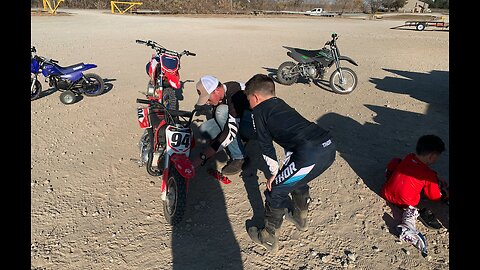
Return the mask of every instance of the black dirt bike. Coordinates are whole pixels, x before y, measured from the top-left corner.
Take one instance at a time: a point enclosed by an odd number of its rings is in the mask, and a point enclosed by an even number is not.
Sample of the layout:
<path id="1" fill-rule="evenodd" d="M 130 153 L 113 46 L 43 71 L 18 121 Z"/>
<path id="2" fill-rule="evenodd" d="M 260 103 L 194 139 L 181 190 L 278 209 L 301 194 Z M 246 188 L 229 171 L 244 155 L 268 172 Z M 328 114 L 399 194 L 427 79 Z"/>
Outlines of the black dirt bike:
<path id="1" fill-rule="evenodd" d="M 322 79 L 329 68 L 335 65 L 335 69 L 331 75 L 329 81 L 330 87 L 335 93 L 342 94 L 349 94 L 355 90 L 358 81 L 356 73 L 352 69 L 340 66 L 341 61 L 346 61 L 358 67 L 358 64 L 349 57 L 341 55 L 336 43 L 338 36 L 335 32 L 331 34 L 332 40 L 326 42 L 323 48 L 318 50 L 308 50 L 283 46 L 284 48 L 288 49 L 287 55 L 299 63 L 288 61 L 281 64 L 277 71 L 277 80 L 282 84 L 287 85 L 291 85 L 296 82 L 300 76 L 308 80 L 309 83 L 313 81 Z"/>

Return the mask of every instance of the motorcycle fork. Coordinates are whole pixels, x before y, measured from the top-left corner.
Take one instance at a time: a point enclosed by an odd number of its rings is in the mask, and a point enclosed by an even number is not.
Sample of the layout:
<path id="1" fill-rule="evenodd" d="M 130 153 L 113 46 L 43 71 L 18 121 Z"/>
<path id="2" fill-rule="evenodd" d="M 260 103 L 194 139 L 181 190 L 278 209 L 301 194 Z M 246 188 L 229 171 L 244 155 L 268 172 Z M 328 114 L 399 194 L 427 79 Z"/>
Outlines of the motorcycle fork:
<path id="1" fill-rule="evenodd" d="M 164 96 L 163 98 L 164 92 L 164 84 L 163 86 L 164 80 L 163 82 L 164 78 L 164 75 L 162 71 L 158 76 L 157 79 L 157 84 L 160 91 L 159 91 L 161 95 L 160 100 L 162 105 L 163 104 L 164 106 Z"/>
<path id="2" fill-rule="evenodd" d="M 31 87 L 31 91 L 34 89 L 36 81 L 38 81 L 38 74 L 35 74 L 34 79 L 33 81 L 32 79 Z"/>
<path id="3" fill-rule="evenodd" d="M 163 172 L 162 176 L 161 193 L 161 198 L 164 202 L 166 199 L 166 194 L 167 192 L 166 187 L 169 174 L 169 166 L 168 168 L 169 161 L 169 157 L 165 158 L 165 163 L 166 165 Z"/>
<path id="4" fill-rule="evenodd" d="M 166 153 L 164 158 L 163 169 L 162 179 L 161 192 L 161 198 L 164 202 L 166 200 L 167 190 L 167 182 L 169 178 L 170 166 L 170 158 L 171 158 L 170 154 Z"/>
<path id="5" fill-rule="evenodd" d="M 335 61 L 336 69 L 340 71 L 339 72 L 340 84 L 344 84 L 345 82 L 345 81 L 342 70 L 340 66 L 339 56 L 336 48 L 336 46 L 334 50 L 332 50 Z"/>

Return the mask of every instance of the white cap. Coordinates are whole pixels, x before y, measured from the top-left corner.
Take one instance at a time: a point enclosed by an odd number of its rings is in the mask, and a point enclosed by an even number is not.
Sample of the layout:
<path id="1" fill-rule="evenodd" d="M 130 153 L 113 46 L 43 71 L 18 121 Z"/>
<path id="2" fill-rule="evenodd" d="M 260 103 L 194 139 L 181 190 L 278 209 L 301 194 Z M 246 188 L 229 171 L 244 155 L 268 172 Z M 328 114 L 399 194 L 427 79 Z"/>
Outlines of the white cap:
<path id="1" fill-rule="evenodd" d="M 197 102 L 197 105 L 204 105 L 207 101 L 211 93 L 218 87 L 219 81 L 218 79 L 213 76 L 209 75 L 208 75 L 201 77 L 196 86 L 197 88 L 200 92 L 199 98 Z"/>

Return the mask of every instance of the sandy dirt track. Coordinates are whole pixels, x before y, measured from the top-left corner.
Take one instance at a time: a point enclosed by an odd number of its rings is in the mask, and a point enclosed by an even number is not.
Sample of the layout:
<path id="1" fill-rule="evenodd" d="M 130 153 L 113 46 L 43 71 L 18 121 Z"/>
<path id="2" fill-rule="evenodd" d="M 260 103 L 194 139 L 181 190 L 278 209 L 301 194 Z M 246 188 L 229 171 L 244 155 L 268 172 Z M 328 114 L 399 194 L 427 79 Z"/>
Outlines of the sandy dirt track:
<path id="1" fill-rule="evenodd" d="M 433 168 L 449 181 L 449 32 L 432 29 L 421 31 L 388 29 L 404 21 L 330 18 L 241 16 L 233 17 L 144 16 L 111 14 L 105 10 L 66 10 L 71 16 L 31 16 L 31 41 L 40 55 L 56 59 L 65 66 L 81 62 L 98 64 L 98 68 L 91 70 L 106 79 L 108 91 L 99 97 L 86 97 L 71 105 L 62 104 L 57 93 L 43 83 L 44 95 L 31 103 L 31 269 L 38 269 L 368 269 L 449 269 L 449 208 L 444 204 L 425 202 L 435 213 L 446 228 L 437 231 L 428 229 L 418 222 L 418 227 L 428 240 L 429 256 L 424 259 L 412 245 L 399 242 L 392 232 L 398 217 L 378 194 L 383 181 L 384 168 L 391 157 L 404 155 L 413 150 L 420 134 L 435 133 L 444 139 L 447 150 Z M 181 77 L 184 84 L 180 109 L 191 110 L 196 100 L 195 83 L 203 74 L 215 74 L 221 81 L 238 80 L 246 81 L 256 73 L 273 74 L 281 63 L 290 59 L 282 46 L 318 49 L 329 39 L 332 32 L 339 33 L 338 46 L 343 54 L 355 60 L 359 66 L 344 64 L 357 72 L 359 83 L 356 91 L 348 95 L 333 94 L 325 80 L 318 85 L 299 83 L 290 86 L 276 85 L 277 94 L 307 118 L 330 130 L 337 144 L 337 160 L 324 174 L 311 182 L 312 203 L 310 207 L 308 232 L 300 232 L 286 220 L 279 231 L 280 249 L 276 254 L 270 254 L 250 240 L 244 227 L 247 221 L 261 218 L 265 177 L 260 169 L 262 159 L 252 155 L 253 163 L 240 175 L 230 177 L 232 184 L 224 185 L 209 177 L 205 171 L 198 171 L 190 186 L 186 216 L 181 226 L 173 228 L 165 223 L 160 196 L 160 179 L 150 176 L 132 160 L 139 157 L 137 144 L 142 132 L 137 123 L 135 98 L 141 98 L 147 83 L 145 65 L 153 50 L 135 43 L 135 39 L 152 39 L 170 49 L 194 51 L 198 56 L 182 58 Z M 226 161 L 226 154 L 218 154 L 217 158 L 208 162 L 208 167 L 221 168 Z M 196 151 L 204 147 L 199 142 Z M 254 153 L 254 143 L 248 147 Z"/>

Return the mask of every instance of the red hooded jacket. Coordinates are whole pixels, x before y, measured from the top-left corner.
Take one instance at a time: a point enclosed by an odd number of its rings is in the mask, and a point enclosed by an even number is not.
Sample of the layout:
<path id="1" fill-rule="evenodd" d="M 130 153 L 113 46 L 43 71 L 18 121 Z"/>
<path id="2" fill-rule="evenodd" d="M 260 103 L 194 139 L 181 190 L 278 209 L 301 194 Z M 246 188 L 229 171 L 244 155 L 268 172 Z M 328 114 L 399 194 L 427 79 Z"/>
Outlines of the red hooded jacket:
<path id="1" fill-rule="evenodd" d="M 387 171 L 392 169 L 391 175 L 387 180 L 381 190 L 381 196 L 390 202 L 403 208 L 409 206 L 417 206 L 420 200 L 420 196 L 422 189 L 427 198 L 433 201 L 438 201 L 441 197 L 441 192 L 438 183 L 437 173 L 431 169 L 417 158 L 414 153 L 409 153 L 399 164 L 397 159 L 392 159 L 387 167 Z M 394 164 L 398 164 L 396 169 Z"/>

